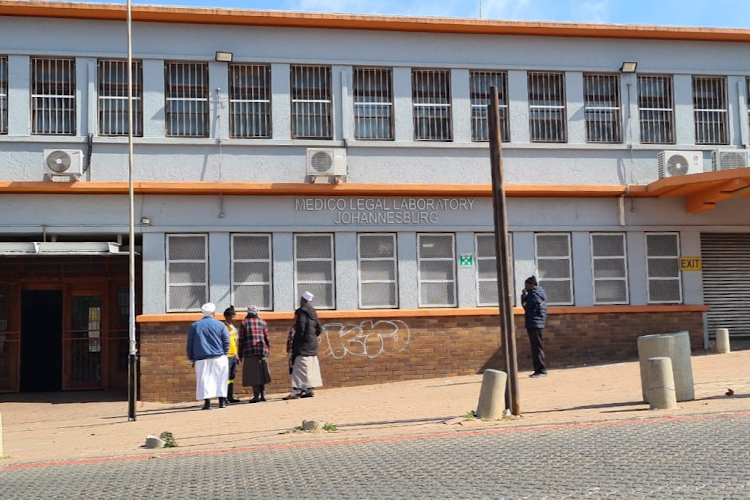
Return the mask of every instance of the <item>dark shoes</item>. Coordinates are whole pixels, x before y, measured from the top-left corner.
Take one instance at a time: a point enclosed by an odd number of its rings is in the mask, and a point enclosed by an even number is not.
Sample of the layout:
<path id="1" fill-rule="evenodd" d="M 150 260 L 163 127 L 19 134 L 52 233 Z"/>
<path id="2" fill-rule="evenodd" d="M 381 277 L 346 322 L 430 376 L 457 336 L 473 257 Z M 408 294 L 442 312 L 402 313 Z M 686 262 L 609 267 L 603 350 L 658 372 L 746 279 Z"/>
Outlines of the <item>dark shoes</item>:
<path id="1" fill-rule="evenodd" d="M 228 385 L 228 391 L 227 402 L 231 404 L 239 403 L 240 399 L 234 397 L 234 383 Z"/>
<path id="2" fill-rule="evenodd" d="M 312 389 L 308 391 L 303 391 L 300 396 L 302 398 L 309 398 L 314 397 L 314 392 Z"/>
<path id="3" fill-rule="evenodd" d="M 530 378 L 539 378 L 546 377 L 548 373 L 544 372 L 536 372 L 531 375 L 530 374 Z"/>
<path id="4" fill-rule="evenodd" d="M 227 399 L 227 398 L 220 397 L 219 400 L 219 408 L 225 408 L 228 406 Z"/>
<path id="5" fill-rule="evenodd" d="M 258 396 L 254 397 L 250 400 L 247 402 L 251 404 L 260 402 L 261 401 L 262 401 Z"/>
<path id="6" fill-rule="evenodd" d="M 210 399 L 205 399 L 204 402 L 204 404 L 201 410 L 210 410 L 211 408 L 211 406 Z"/>

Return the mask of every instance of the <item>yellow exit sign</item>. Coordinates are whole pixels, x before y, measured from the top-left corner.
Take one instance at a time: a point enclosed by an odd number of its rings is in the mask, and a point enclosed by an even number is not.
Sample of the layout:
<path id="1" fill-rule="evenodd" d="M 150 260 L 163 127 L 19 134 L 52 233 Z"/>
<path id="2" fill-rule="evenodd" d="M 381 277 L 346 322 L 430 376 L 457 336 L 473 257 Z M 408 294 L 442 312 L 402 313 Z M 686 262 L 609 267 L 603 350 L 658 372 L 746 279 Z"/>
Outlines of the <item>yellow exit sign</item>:
<path id="1" fill-rule="evenodd" d="M 680 257 L 680 271 L 702 271 L 702 259 L 695 257 Z"/>

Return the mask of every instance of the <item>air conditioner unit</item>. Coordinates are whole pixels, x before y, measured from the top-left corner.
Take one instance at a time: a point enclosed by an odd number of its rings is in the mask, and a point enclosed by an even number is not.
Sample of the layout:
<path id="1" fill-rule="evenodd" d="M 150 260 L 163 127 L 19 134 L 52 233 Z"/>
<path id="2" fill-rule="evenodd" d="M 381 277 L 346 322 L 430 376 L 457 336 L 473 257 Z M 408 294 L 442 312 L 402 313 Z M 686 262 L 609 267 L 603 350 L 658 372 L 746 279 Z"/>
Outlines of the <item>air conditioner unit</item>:
<path id="1" fill-rule="evenodd" d="M 77 150 L 49 149 L 44 151 L 44 160 L 43 167 L 45 176 L 54 181 L 68 181 L 72 178 L 78 179 L 83 173 L 83 150 Z"/>
<path id="2" fill-rule="evenodd" d="M 340 148 L 309 148 L 307 151 L 307 166 L 306 171 L 309 176 L 314 177 L 334 177 L 339 178 L 347 175 L 347 160 L 346 149 Z"/>
<path id="3" fill-rule="evenodd" d="M 658 168 L 659 178 L 662 178 L 699 173 L 703 173 L 703 156 L 702 152 L 690 151 L 668 151 L 659 151 L 658 158 Z"/>
<path id="4" fill-rule="evenodd" d="M 748 150 L 726 149 L 719 149 L 712 151 L 712 170 L 723 170 L 739 168 L 744 168 L 750 166 L 748 159 Z"/>

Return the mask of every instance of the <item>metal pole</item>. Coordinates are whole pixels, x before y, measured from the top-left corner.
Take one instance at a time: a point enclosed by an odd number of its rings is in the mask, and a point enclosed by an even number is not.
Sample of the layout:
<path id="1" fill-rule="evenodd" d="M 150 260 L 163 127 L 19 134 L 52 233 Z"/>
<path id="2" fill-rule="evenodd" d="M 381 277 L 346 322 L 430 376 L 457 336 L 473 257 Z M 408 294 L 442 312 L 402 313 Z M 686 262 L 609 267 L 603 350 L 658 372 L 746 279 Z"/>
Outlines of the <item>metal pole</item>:
<path id="1" fill-rule="evenodd" d="M 513 313 L 514 296 L 512 283 L 513 279 L 509 272 L 511 268 L 508 244 L 507 207 L 505 194 L 501 139 L 499 117 L 499 102 L 497 88 L 493 85 L 490 89 L 490 103 L 488 107 L 488 122 L 493 200 L 499 306 L 501 331 L 503 339 L 503 348 L 508 378 L 508 385 L 506 389 L 506 401 L 513 415 L 520 415 L 520 400 L 518 386 L 518 377 L 515 332 Z"/>
<path id="2" fill-rule="evenodd" d="M 128 154 L 129 176 L 129 334 L 128 411 L 128 421 L 136 421 L 137 375 L 137 352 L 135 322 L 135 239 L 134 220 L 135 215 L 134 204 L 134 188 L 133 184 L 134 168 L 133 135 L 133 106 L 132 33 L 131 0 L 127 0 L 127 61 L 128 83 Z"/>

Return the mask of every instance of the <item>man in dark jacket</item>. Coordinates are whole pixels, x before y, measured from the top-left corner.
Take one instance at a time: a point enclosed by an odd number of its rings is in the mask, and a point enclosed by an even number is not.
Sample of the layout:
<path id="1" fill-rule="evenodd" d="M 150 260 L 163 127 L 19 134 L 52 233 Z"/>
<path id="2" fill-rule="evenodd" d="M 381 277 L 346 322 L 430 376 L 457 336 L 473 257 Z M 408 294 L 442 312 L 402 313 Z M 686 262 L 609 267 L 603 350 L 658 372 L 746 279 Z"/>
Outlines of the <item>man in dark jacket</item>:
<path id="1" fill-rule="evenodd" d="M 314 295 L 307 291 L 302 294 L 299 307 L 295 312 L 294 335 L 292 345 L 293 368 L 292 373 L 292 384 L 293 390 L 291 394 L 283 399 L 293 399 L 314 397 L 314 388 L 323 386 L 318 359 L 318 337 L 322 331 L 322 326 L 318 318 L 317 313 L 311 303 Z"/>
<path id="2" fill-rule="evenodd" d="M 538 286 L 538 282 L 534 275 L 525 280 L 525 288 L 521 297 L 524 310 L 525 326 L 530 340 L 534 373 L 529 377 L 534 378 L 545 377 L 547 373 L 543 345 L 543 329 L 545 328 L 547 311 L 547 298 L 544 289 Z"/>

